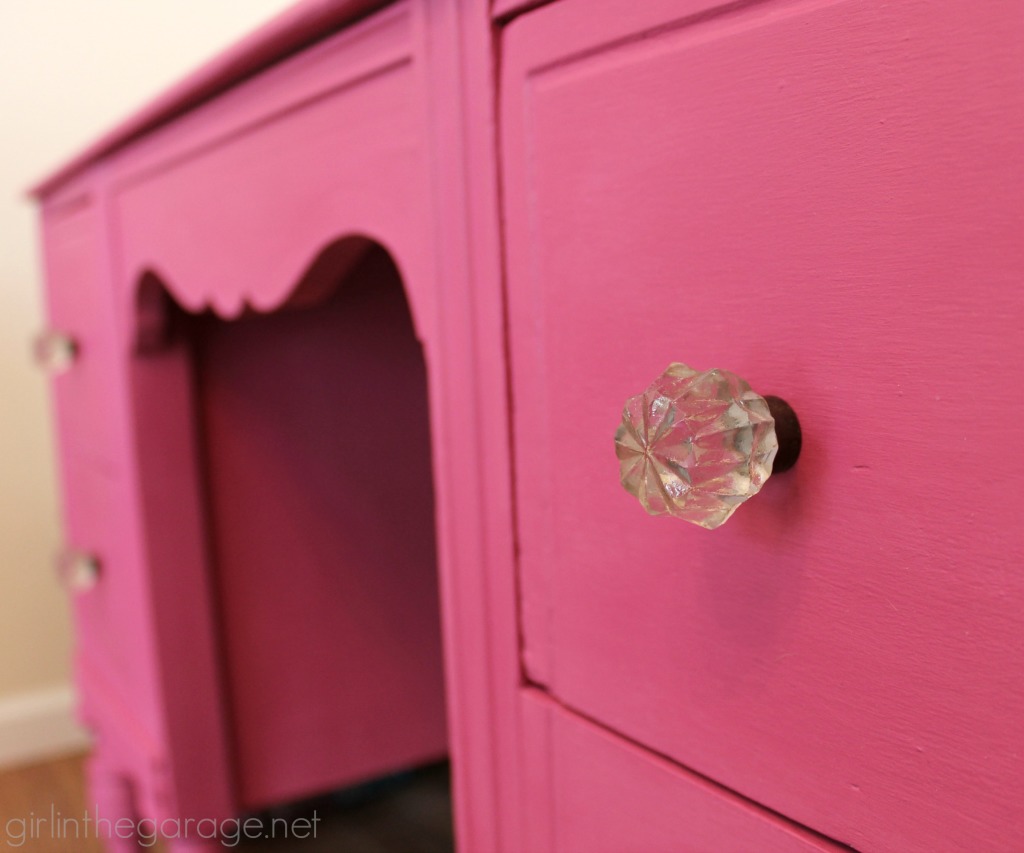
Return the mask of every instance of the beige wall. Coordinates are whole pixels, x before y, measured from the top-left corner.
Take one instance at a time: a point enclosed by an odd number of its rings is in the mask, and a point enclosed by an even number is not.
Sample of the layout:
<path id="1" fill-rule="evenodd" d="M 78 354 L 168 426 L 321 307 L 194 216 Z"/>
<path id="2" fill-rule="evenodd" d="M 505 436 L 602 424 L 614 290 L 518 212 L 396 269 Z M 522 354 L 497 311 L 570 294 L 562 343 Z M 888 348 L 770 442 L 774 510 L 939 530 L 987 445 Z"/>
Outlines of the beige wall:
<path id="1" fill-rule="evenodd" d="M 164 87 L 290 3 L 284 0 L 63 0 L 0 1 L 0 377 L 0 766 L 54 749 L 66 735 L 57 733 L 61 720 L 48 724 L 22 719 L 35 708 L 51 715 L 65 713 L 71 638 L 66 601 L 55 580 L 52 565 L 61 540 L 48 392 L 43 378 L 29 361 L 29 339 L 43 325 L 34 217 L 31 205 L 19 196 L 27 185 Z M 49 748 L 39 731 L 50 730 Z"/>

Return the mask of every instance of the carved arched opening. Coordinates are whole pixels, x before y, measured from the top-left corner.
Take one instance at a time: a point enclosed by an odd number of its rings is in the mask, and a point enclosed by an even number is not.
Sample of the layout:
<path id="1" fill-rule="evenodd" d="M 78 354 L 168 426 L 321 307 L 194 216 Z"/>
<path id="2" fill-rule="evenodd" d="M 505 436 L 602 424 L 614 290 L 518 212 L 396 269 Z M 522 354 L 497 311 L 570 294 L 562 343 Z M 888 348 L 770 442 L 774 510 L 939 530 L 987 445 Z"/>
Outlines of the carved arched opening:
<path id="1" fill-rule="evenodd" d="M 283 305 L 268 313 L 247 309 L 233 319 L 182 310 L 173 296 L 174 284 L 149 271 L 138 281 L 132 388 L 147 566 L 163 648 L 175 648 L 164 663 L 165 701 L 198 703 L 193 722 L 171 733 L 176 759 L 210 766 L 210 749 L 222 756 L 233 795 L 227 811 L 250 811 L 442 758 L 446 749 L 426 367 L 399 270 L 386 249 L 368 238 L 339 239 L 320 252 Z"/>

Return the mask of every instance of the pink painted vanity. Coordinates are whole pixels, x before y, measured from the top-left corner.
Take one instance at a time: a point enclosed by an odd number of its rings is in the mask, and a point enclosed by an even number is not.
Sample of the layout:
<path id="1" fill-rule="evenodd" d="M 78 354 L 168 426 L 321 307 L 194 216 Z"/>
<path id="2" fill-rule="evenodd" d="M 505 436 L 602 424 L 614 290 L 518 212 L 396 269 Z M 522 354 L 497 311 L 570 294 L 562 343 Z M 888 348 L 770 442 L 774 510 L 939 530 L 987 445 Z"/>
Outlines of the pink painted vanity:
<path id="1" fill-rule="evenodd" d="M 227 818 L 451 755 L 458 843 L 467 853 L 673 853 L 677 851 L 1016 850 L 1024 831 L 1024 575 L 1020 371 L 1024 348 L 1023 16 L 1015 3 L 998 2 L 981 14 L 961 3 L 789 0 L 718 4 L 704 0 L 402 1 L 309 0 L 208 65 L 39 186 L 51 327 L 40 352 L 54 368 L 68 551 L 61 564 L 74 598 L 81 716 L 97 735 L 92 790 L 104 813 L 154 819 Z M 624 404 L 672 361 L 730 369 L 794 406 L 804 431 L 801 458 L 716 531 L 646 514 L 620 486 L 612 439 Z"/>

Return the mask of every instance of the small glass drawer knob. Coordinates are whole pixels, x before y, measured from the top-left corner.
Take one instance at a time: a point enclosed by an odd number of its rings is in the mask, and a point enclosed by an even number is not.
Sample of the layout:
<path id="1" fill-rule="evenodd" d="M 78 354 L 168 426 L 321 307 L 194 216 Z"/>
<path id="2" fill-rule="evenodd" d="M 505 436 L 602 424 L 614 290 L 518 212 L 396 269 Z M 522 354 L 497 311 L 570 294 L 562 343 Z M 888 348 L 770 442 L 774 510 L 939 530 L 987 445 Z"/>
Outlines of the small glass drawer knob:
<path id="1" fill-rule="evenodd" d="M 42 331 L 34 338 L 32 347 L 34 360 L 41 367 L 51 373 L 57 374 L 66 371 L 75 361 L 79 353 L 79 346 L 77 341 L 69 335 L 53 330 Z"/>
<path id="2" fill-rule="evenodd" d="M 69 550 L 59 556 L 57 562 L 57 573 L 65 588 L 72 592 L 81 592 L 91 589 L 96 586 L 99 580 L 101 566 L 99 558 L 94 554 L 85 551 Z"/>
<path id="3" fill-rule="evenodd" d="M 644 509 L 652 515 L 668 514 L 712 530 L 724 523 L 743 502 L 758 493 L 771 474 L 793 467 L 801 447 L 800 425 L 793 410 L 781 398 L 760 396 L 739 376 L 722 369 L 699 371 L 680 363 L 673 363 L 644 392 L 627 400 L 615 439 L 622 486 L 639 500 Z"/>

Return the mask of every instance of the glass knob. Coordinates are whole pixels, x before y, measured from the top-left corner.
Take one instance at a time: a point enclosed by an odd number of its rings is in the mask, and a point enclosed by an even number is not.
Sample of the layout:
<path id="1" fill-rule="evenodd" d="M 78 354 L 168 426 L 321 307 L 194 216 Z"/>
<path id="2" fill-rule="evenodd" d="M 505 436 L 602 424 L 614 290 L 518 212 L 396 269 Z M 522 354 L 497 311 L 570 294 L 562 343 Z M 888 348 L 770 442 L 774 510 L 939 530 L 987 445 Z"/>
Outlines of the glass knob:
<path id="1" fill-rule="evenodd" d="M 33 354 L 35 362 L 42 367 L 52 373 L 61 373 L 68 369 L 74 362 L 79 352 L 78 342 L 72 337 L 66 334 L 52 330 L 48 330 L 37 335 L 33 342 Z"/>
<path id="2" fill-rule="evenodd" d="M 100 572 L 100 560 L 96 555 L 88 552 L 71 550 L 63 553 L 58 557 L 57 564 L 58 575 L 66 588 L 73 592 L 84 591 L 95 587 L 99 580 Z"/>
<path id="3" fill-rule="evenodd" d="M 743 502 L 758 493 L 771 474 L 793 467 L 801 447 L 800 425 L 793 410 L 781 398 L 758 396 L 745 381 L 729 371 L 718 369 L 699 371 L 680 363 L 673 363 L 644 392 L 627 400 L 615 439 L 622 486 L 637 498 L 646 511 L 653 515 L 667 514 L 712 530 L 724 523 Z"/>

